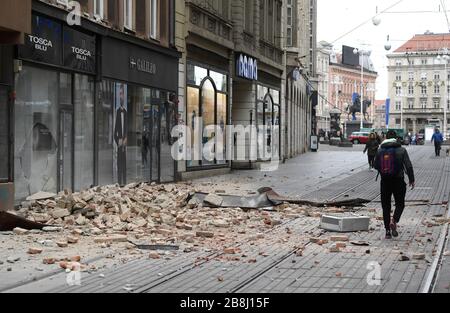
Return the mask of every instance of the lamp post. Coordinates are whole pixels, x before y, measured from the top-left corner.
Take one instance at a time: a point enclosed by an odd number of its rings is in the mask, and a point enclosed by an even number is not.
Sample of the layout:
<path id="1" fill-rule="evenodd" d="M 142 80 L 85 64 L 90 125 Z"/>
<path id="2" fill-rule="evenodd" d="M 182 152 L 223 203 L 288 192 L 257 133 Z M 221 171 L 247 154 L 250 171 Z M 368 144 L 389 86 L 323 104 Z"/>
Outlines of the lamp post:
<path id="1" fill-rule="evenodd" d="M 354 49 L 353 53 L 356 55 L 357 54 L 359 54 L 360 58 L 361 74 L 361 101 L 360 99 L 361 105 L 361 119 L 360 128 L 363 129 L 364 127 L 364 118 L 363 120 L 364 114 L 363 108 L 364 98 L 364 56 L 370 56 L 370 52 L 368 51 L 358 49 Z"/>
<path id="2" fill-rule="evenodd" d="M 438 61 L 443 61 L 444 63 L 446 82 L 446 87 L 444 91 L 445 96 L 444 99 L 444 110 L 443 135 L 446 140 L 447 137 L 447 127 L 448 129 L 447 123 L 447 119 L 448 99 L 448 89 L 449 83 L 447 67 L 448 69 L 448 62 L 450 59 L 449 52 L 448 48 L 444 48 L 439 54 L 437 58 Z"/>

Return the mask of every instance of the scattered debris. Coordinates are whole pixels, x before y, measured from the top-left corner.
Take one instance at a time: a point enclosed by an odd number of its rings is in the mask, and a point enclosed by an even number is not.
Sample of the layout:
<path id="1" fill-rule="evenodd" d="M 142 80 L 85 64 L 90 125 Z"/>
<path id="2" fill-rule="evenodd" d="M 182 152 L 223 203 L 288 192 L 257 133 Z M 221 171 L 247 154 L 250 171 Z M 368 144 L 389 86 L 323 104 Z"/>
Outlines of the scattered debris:
<path id="1" fill-rule="evenodd" d="M 349 237 L 348 236 L 340 235 L 338 236 L 331 236 L 330 239 L 332 242 L 347 242 L 349 241 Z"/>
<path id="2" fill-rule="evenodd" d="M 160 254 L 156 252 L 152 252 L 149 254 L 149 258 L 152 259 L 156 260 L 161 258 Z"/>
<path id="3" fill-rule="evenodd" d="M 128 237 L 124 235 L 113 235 L 115 236 L 102 237 L 98 237 L 94 239 L 94 242 L 97 243 L 113 243 L 128 242 Z"/>
<path id="4" fill-rule="evenodd" d="M 400 254 L 399 261 L 403 262 L 406 261 L 410 261 L 410 257 L 407 256 L 402 254 L 401 256 Z"/>
<path id="5" fill-rule="evenodd" d="M 351 244 L 357 246 L 370 246 L 370 244 L 368 242 L 364 241 L 351 241 Z"/>
<path id="6" fill-rule="evenodd" d="M 17 256 L 12 256 L 14 257 L 8 257 L 6 261 L 7 261 L 7 263 L 13 264 L 21 260 L 21 258 Z"/>
<path id="7" fill-rule="evenodd" d="M 197 233 L 196 231 L 196 236 L 199 237 L 208 238 L 212 238 L 214 237 L 214 233 L 213 232 L 203 231 L 198 231 Z"/>
<path id="8" fill-rule="evenodd" d="M 28 253 L 28 254 L 33 255 L 37 255 L 42 253 L 43 251 L 43 249 L 37 248 L 29 248 Z"/>
<path id="9" fill-rule="evenodd" d="M 425 260 L 426 258 L 426 254 L 424 253 L 416 253 L 412 255 L 412 259 L 415 260 Z"/>
<path id="10" fill-rule="evenodd" d="M 24 235 L 30 232 L 28 231 L 30 230 L 28 230 L 21 228 L 17 227 L 13 229 L 13 233 L 17 235 Z"/>

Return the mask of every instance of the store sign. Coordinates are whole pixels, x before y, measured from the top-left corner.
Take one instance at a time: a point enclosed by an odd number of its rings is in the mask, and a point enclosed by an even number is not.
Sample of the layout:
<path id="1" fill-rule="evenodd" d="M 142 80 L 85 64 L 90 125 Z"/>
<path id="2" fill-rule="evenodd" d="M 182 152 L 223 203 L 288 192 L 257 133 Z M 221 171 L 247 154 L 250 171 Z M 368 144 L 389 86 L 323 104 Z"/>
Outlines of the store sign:
<path id="1" fill-rule="evenodd" d="M 58 23 L 54 21 L 41 16 L 33 15 L 32 18 L 32 34 L 27 34 L 25 37 L 25 41 L 24 45 L 19 46 L 19 56 L 20 58 L 29 60 L 57 65 L 61 65 L 62 62 L 61 57 L 62 44 L 61 43 L 62 26 Z"/>
<path id="2" fill-rule="evenodd" d="M 73 69 L 88 72 L 95 73 L 96 67 L 96 44 L 95 37 L 74 30 L 68 27 L 64 27 L 64 65 Z"/>
<path id="3" fill-rule="evenodd" d="M 154 75 L 156 74 L 157 68 L 156 64 L 148 60 L 143 59 L 139 58 L 130 57 L 130 68 L 137 71 Z"/>
<path id="4" fill-rule="evenodd" d="M 258 62 L 255 58 L 248 56 L 244 54 L 238 54 L 237 61 L 236 60 L 237 65 L 236 72 L 237 76 L 251 80 L 258 80 Z"/>
<path id="5" fill-rule="evenodd" d="M 102 49 L 104 52 L 101 59 L 102 63 L 102 73 L 104 77 L 125 82 L 139 84 L 172 91 L 178 89 L 178 58 L 169 55 L 163 52 L 159 52 L 137 45 L 113 38 L 107 37 L 102 38 Z"/>

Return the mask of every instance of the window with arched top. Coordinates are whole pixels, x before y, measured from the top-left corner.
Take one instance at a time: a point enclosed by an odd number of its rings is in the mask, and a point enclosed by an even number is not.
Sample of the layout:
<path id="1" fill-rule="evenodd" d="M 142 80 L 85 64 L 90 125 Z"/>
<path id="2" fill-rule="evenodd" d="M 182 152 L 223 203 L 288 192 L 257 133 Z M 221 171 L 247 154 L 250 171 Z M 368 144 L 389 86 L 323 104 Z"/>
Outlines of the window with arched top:
<path id="1" fill-rule="evenodd" d="M 257 120 L 256 120 L 259 136 L 264 135 L 264 140 L 258 140 L 260 146 L 259 149 L 265 153 L 271 153 L 273 158 L 280 156 L 280 133 L 281 119 L 280 96 L 280 91 L 266 86 L 258 85 L 257 90 L 258 95 L 257 98 Z M 260 133 L 263 129 L 264 134 Z"/>
<path id="2" fill-rule="evenodd" d="M 187 69 L 187 91 L 186 100 L 187 104 L 186 117 L 186 124 L 191 130 L 191 146 L 187 148 L 192 159 L 187 161 L 187 168 L 204 167 L 222 165 L 226 165 L 226 129 L 228 114 L 228 77 L 226 74 L 194 64 L 188 62 Z M 197 145 L 195 145 L 197 137 Z"/>

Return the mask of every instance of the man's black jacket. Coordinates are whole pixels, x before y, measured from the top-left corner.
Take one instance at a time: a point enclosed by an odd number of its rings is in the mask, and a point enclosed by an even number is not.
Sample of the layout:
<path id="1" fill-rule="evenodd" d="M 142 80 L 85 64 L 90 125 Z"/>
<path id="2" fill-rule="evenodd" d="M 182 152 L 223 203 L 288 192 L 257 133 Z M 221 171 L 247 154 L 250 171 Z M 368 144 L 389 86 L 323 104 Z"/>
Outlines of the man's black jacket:
<path id="1" fill-rule="evenodd" d="M 401 163 L 402 168 L 399 172 L 397 178 L 401 178 L 404 179 L 404 173 L 406 172 L 410 183 L 414 183 L 415 181 L 413 166 L 410 160 L 409 155 L 406 149 L 402 147 L 400 143 L 399 143 L 394 139 L 390 140 L 385 140 L 381 146 L 381 149 L 386 149 L 395 148 L 396 159 L 400 165 Z M 379 150 L 376 157 L 375 162 L 375 166 L 378 167 L 379 161 L 381 157 L 382 152 Z M 381 169 L 375 168 L 379 171 Z"/>

